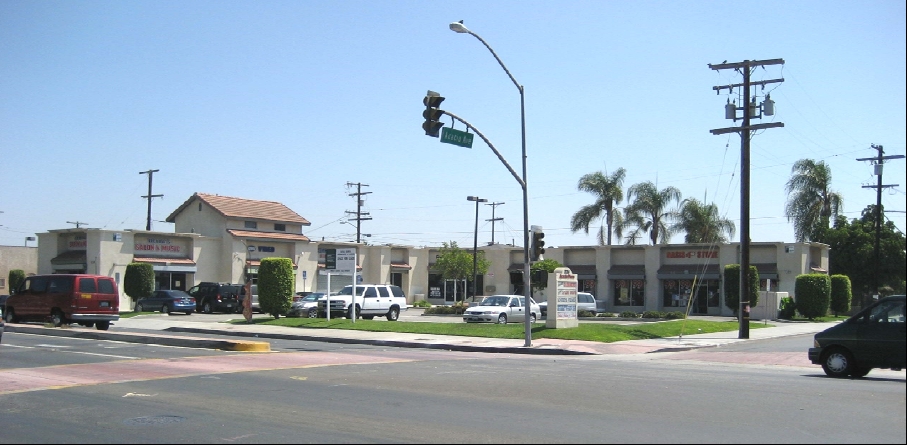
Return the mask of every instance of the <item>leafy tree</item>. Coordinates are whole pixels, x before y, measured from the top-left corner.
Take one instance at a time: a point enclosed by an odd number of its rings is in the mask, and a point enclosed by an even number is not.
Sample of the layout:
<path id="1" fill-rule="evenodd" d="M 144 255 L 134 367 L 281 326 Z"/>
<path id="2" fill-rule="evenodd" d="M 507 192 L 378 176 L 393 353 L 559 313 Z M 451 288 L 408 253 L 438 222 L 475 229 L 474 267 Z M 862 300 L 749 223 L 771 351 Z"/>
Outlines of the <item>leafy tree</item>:
<path id="1" fill-rule="evenodd" d="M 295 284 L 292 259 L 271 257 L 262 259 L 259 267 L 258 280 L 259 302 L 262 312 L 271 314 L 275 319 L 279 319 L 281 315 L 287 314 L 292 304 L 292 297 L 295 291 Z"/>
<path id="2" fill-rule="evenodd" d="M 784 210 L 788 220 L 793 222 L 796 241 L 801 242 L 817 240 L 825 229 L 829 228 L 832 217 L 837 217 L 843 206 L 843 199 L 840 194 L 830 189 L 832 177 L 830 167 L 822 161 L 817 162 L 810 159 L 800 159 L 792 166 L 792 175 L 785 187 L 789 197 Z"/>
<path id="3" fill-rule="evenodd" d="M 849 221 L 843 216 L 837 216 L 834 227 L 825 231 L 820 241 L 830 246 L 829 261 L 829 273 L 847 275 L 850 280 L 854 299 L 852 304 L 867 303 L 872 295 L 880 290 L 875 289 L 876 274 L 875 241 L 875 205 L 870 205 L 864 209 L 860 218 Z M 879 239 L 879 253 L 878 284 L 880 289 L 890 288 L 892 293 L 905 294 L 905 277 L 907 277 L 907 256 L 904 251 L 907 246 L 907 237 L 890 221 L 885 221 L 880 228 Z"/>
<path id="4" fill-rule="evenodd" d="M 599 245 L 612 245 L 612 235 L 615 225 L 621 225 L 622 216 L 619 212 L 615 212 L 614 205 L 620 203 L 623 199 L 623 191 L 622 187 L 626 172 L 622 167 L 610 175 L 605 175 L 600 171 L 582 176 L 577 186 L 578 190 L 594 194 L 596 198 L 594 203 L 583 207 L 571 217 L 571 229 L 574 233 L 582 229 L 588 235 L 591 222 L 604 216 L 605 224 L 600 227 L 597 238 Z"/>
<path id="5" fill-rule="evenodd" d="M 9 271 L 8 277 L 9 289 L 11 289 L 10 294 L 14 293 L 18 288 L 21 283 L 25 280 L 26 275 L 24 270 L 18 269 L 13 269 Z"/>
<path id="6" fill-rule="evenodd" d="M 654 183 L 649 181 L 633 185 L 628 189 L 627 196 L 628 201 L 633 201 L 624 210 L 624 215 L 622 223 L 618 225 L 615 231 L 618 237 L 622 237 L 624 229 L 633 228 L 628 235 L 628 244 L 634 243 L 641 233 L 648 233 L 651 244 L 667 243 L 670 239 L 672 233 L 667 221 L 675 217 L 675 212 L 668 210 L 668 206 L 673 202 L 678 203 L 681 199 L 681 192 L 676 187 L 667 187 L 659 191 Z"/>
<path id="7" fill-rule="evenodd" d="M 724 273 L 724 282 L 725 306 L 733 310 L 735 315 L 739 313 L 740 295 L 740 264 L 730 264 L 725 266 Z M 758 304 L 759 280 L 758 270 L 754 265 L 749 266 L 750 271 L 747 275 L 749 288 L 750 300 L 750 307 L 752 308 Z"/>
<path id="8" fill-rule="evenodd" d="M 816 273 L 814 274 L 803 274 L 796 277 L 795 284 L 795 297 L 797 310 L 805 317 L 811 320 L 826 315 L 830 305 L 831 287 L 831 279 L 828 275 Z"/>
<path id="9" fill-rule="evenodd" d="M 531 274 L 530 281 L 533 291 L 538 291 L 547 288 L 547 274 L 553 273 L 556 268 L 564 266 L 557 261 L 552 259 L 546 259 L 531 264 L 530 268 Z M 546 272 L 544 280 L 540 280 L 537 276 L 537 271 L 544 271 Z"/>
<path id="10" fill-rule="evenodd" d="M 455 283 L 459 281 L 468 279 L 473 273 L 473 257 L 472 252 L 459 248 L 454 240 L 449 243 L 444 242 L 440 250 L 436 261 L 433 267 L 441 274 L 443 279 L 455 280 Z M 483 252 L 479 251 L 476 261 L 476 275 L 482 275 L 486 274 L 490 266 L 490 261 L 485 258 Z"/>
<path id="11" fill-rule="evenodd" d="M 706 205 L 694 198 L 687 198 L 682 201 L 680 210 L 677 214 L 675 223 L 669 227 L 673 233 L 685 232 L 685 243 L 725 243 L 735 235 L 735 225 L 731 220 L 724 218 L 719 214 L 717 205 L 713 203 Z"/>
<path id="12" fill-rule="evenodd" d="M 155 289 L 155 278 L 153 265 L 149 263 L 133 262 L 127 265 L 124 276 L 124 292 L 134 300 L 151 296 Z"/>
<path id="13" fill-rule="evenodd" d="M 840 314 L 843 314 L 849 312 L 851 307 L 852 291 L 850 279 L 845 275 L 838 275 L 830 275 L 831 283 L 830 307 L 836 317 Z"/>

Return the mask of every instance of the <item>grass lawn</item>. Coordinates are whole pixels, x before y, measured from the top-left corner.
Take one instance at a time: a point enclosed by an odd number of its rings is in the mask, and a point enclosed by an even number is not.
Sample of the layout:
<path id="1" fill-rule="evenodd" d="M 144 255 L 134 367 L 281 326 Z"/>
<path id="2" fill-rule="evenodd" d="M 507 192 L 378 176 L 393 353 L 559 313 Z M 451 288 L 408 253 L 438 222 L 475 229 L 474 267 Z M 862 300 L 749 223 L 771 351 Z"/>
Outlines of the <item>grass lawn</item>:
<path id="1" fill-rule="evenodd" d="M 358 320 L 354 323 L 347 319 L 332 319 L 286 318 L 274 319 L 270 317 L 253 318 L 252 323 L 276 326 L 292 327 L 302 329 L 347 329 L 377 332 L 391 332 L 516 339 L 524 338 L 524 323 L 514 323 L 505 325 L 477 323 L 390 322 L 382 320 Z M 659 338 L 705 333 L 732 331 L 738 330 L 739 324 L 735 321 L 721 322 L 694 320 L 671 320 L 669 321 L 653 321 L 630 325 L 618 325 L 605 322 L 581 323 L 576 328 L 562 329 L 551 329 L 546 327 L 544 323 L 535 323 L 532 328 L 532 338 L 549 338 L 594 341 L 607 343 L 620 341 Z M 760 322 L 750 322 L 750 329 L 773 327 Z M 244 319 L 229 321 L 235 324 L 247 323 Z"/>

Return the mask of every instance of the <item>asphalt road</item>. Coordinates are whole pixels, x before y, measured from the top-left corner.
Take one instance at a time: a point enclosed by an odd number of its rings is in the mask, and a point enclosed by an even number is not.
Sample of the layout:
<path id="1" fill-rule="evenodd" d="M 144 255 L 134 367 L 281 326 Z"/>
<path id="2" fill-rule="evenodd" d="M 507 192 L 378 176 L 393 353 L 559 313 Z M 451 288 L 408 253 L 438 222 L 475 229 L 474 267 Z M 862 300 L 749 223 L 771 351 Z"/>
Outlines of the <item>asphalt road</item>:
<path id="1" fill-rule="evenodd" d="M 574 443 L 587 442 L 692 443 L 905 443 L 905 372 L 873 371 L 867 379 L 828 379 L 817 366 L 771 366 L 747 363 L 744 357 L 800 348 L 806 336 L 751 342 L 709 350 L 625 356 L 536 356 L 405 349 L 302 341 L 272 341 L 272 353 L 242 353 L 15 334 L 6 334 L 0 347 L 0 380 L 8 383 L 0 391 L 0 435 L 3 443 L 68 442 L 99 443 L 348 443 L 352 442 L 457 443 Z M 10 391 L 13 382 L 31 381 L 32 389 Z"/>

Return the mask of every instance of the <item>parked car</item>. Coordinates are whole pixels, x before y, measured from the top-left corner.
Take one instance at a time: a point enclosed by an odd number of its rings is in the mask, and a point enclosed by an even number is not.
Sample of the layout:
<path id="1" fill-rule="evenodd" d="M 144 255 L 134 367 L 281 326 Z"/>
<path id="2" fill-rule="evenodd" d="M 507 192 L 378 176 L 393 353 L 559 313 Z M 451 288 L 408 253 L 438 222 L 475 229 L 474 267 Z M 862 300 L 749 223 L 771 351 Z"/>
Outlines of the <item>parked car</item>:
<path id="1" fill-rule="evenodd" d="M 827 375 L 833 377 L 863 377 L 873 368 L 900 370 L 907 367 L 907 335 L 905 317 L 905 295 L 884 297 L 847 320 L 814 335 L 814 347 L 808 350 L 808 357 L 813 364 L 820 364 Z"/>
<path id="2" fill-rule="evenodd" d="M 135 309 L 137 312 L 152 311 L 158 311 L 170 315 L 174 312 L 183 312 L 190 316 L 196 309 L 196 300 L 186 292 L 181 290 L 158 290 L 153 292 L 151 296 L 139 299 L 136 303 Z"/>
<path id="3" fill-rule="evenodd" d="M 534 300 L 530 298 L 530 304 L 527 311 L 525 300 L 525 296 L 515 295 L 493 295 L 485 298 L 479 305 L 467 308 L 464 313 L 463 318 L 465 322 L 487 322 L 503 324 L 510 322 L 521 322 L 525 321 L 525 316 L 529 316 L 530 322 L 534 323 L 541 316 L 541 310 L 538 304 Z"/>
<path id="4" fill-rule="evenodd" d="M 401 312 L 408 309 L 405 293 L 399 286 L 383 284 L 358 284 L 356 288 L 356 316 L 365 319 L 370 320 L 377 316 L 384 316 L 389 321 L 397 321 Z M 347 285 L 335 294 L 330 295 L 330 309 L 331 317 L 350 316 L 353 302 L 352 285 Z M 325 310 L 327 303 L 327 296 L 322 296 L 318 302 L 318 317 L 326 317 Z"/>
<path id="5" fill-rule="evenodd" d="M 252 308 L 253 312 L 261 313 L 260 303 L 259 305 L 258 284 L 251 284 L 252 302 Z M 236 309 L 236 313 L 242 313 L 244 308 L 245 292 L 245 285 L 242 285 L 239 296 L 239 303 Z"/>
<path id="6" fill-rule="evenodd" d="M 577 313 L 584 311 L 592 312 L 594 317 L 597 313 L 597 304 L 595 298 L 591 293 L 583 292 L 577 292 Z M 538 303 L 541 309 L 541 316 L 547 316 L 547 301 Z"/>
<path id="7" fill-rule="evenodd" d="M 242 285 L 238 284 L 209 282 L 202 282 L 197 285 L 189 289 L 188 294 L 196 299 L 196 311 L 202 312 L 208 314 L 215 312 L 221 312 L 230 313 L 234 312 L 236 307 L 239 303 L 239 296 L 241 291 Z"/>
<path id="8" fill-rule="evenodd" d="M 300 295 L 304 292 L 298 292 L 294 298 L 293 302 L 287 316 L 292 317 L 300 317 L 317 318 L 318 314 L 318 300 L 327 294 L 320 292 L 305 292 L 306 295 Z"/>
<path id="9" fill-rule="evenodd" d="M 54 326 L 58 327 L 66 324 L 77 323 L 87 327 L 95 326 L 100 330 L 107 330 L 112 322 L 119 319 L 119 293 L 114 279 L 106 276 L 86 274 L 51 274 L 28 276 L 7 299 L 3 315 L 6 323 L 15 323 L 21 320 L 41 321 L 50 320 Z"/>

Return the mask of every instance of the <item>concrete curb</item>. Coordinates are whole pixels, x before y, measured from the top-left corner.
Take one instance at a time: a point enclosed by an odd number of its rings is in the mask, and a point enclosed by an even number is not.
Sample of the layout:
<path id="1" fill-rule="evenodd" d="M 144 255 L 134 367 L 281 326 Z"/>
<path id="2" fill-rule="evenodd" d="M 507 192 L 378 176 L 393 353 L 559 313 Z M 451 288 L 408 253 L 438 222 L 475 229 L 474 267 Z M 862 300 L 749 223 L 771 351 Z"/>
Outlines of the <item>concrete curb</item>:
<path id="1" fill-rule="evenodd" d="M 429 343 L 394 340 L 382 340 L 319 336 L 238 331 L 225 331 L 199 328 L 169 327 L 164 331 L 175 332 L 258 338 L 266 338 L 286 340 L 301 340 L 345 344 L 356 344 L 397 347 L 447 350 L 466 352 L 506 353 L 523 354 L 558 355 L 597 355 L 593 352 L 575 351 L 567 349 L 547 347 L 532 347 L 484 346 L 438 343 Z"/>
<path id="2" fill-rule="evenodd" d="M 109 340 L 135 343 L 209 349 L 218 349 L 245 352 L 270 352 L 270 343 L 240 340 L 226 340 L 195 337 L 185 337 L 140 333 L 132 333 L 101 331 L 95 331 L 67 328 L 50 328 L 35 326 L 29 326 L 6 324 L 5 332 L 62 337 L 101 340 Z M 210 332 L 212 333 L 223 334 L 220 332 Z"/>

